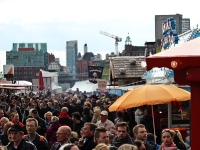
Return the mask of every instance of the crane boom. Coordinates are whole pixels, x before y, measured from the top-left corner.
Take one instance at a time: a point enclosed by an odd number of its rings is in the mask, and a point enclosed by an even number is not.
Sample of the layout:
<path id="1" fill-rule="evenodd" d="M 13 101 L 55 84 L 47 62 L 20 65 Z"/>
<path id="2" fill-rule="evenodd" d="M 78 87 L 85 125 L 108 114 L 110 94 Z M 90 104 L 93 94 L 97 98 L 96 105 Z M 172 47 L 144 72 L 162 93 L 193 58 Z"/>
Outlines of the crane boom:
<path id="1" fill-rule="evenodd" d="M 100 31 L 100 34 L 102 34 L 115 39 L 115 49 L 117 56 L 118 54 L 118 42 L 121 42 L 122 40 L 123 39 L 119 37 L 112 34 L 106 33 L 108 32 Z"/>

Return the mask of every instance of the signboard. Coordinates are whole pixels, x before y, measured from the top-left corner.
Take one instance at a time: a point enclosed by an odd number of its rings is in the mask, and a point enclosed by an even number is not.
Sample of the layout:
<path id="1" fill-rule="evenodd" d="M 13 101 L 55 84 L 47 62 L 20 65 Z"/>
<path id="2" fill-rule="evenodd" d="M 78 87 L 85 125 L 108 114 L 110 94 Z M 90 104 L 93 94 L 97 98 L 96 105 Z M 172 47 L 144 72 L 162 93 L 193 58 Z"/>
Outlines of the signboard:
<path id="1" fill-rule="evenodd" d="M 101 90 L 105 90 L 107 85 L 107 84 L 106 80 L 98 80 L 98 89 Z"/>
<path id="2" fill-rule="evenodd" d="M 176 26 L 174 18 L 168 18 L 162 25 L 162 30 L 163 38 L 161 40 L 161 46 L 165 49 L 169 48 L 171 46 L 169 45 L 178 44 L 178 37 L 176 31 Z"/>
<path id="3" fill-rule="evenodd" d="M 14 65 L 12 64 L 8 65 L 3 65 L 3 71 L 4 75 L 10 74 L 8 75 L 14 75 Z"/>
<path id="4" fill-rule="evenodd" d="M 102 78 L 103 68 L 104 67 L 94 66 L 88 66 L 88 73 L 89 81 L 93 83 L 97 83 L 97 80 Z"/>

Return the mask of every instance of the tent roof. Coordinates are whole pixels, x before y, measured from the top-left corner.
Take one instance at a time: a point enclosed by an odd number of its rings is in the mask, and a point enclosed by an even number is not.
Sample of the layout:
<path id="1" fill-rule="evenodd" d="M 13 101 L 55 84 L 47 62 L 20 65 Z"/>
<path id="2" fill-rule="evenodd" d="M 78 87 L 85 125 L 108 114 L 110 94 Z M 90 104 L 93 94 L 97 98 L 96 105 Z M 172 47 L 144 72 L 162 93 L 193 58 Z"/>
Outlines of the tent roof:
<path id="1" fill-rule="evenodd" d="M 182 44 L 177 45 L 177 46 L 165 51 L 163 51 L 154 55 L 152 55 L 146 58 L 147 64 L 147 70 L 149 70 L 153 68 L 154 67 L 166 67 L 175 70 L 177 70 L 185 68 L 191 66 L 195 67 L 196 66 L 200 66 L 200 60 L 199 62 L 200 56 L 200 49 L 199 51 L 200 43 L 200 37 L 197 38 Z"/>
<path id="2" fill-rule="evenodd" d="M 71 90 L 74 91 L 76 91 L 78 87 L 79 91 L 85 92 L 83 91 L 90 92 L 96 91 L 97 87 L 98 89 L 98 84 L 94 84 L 90 82 L 88 81 L 90 80 L 85 80 L 87 81 L 77 81 L 74 86 L 73 86 Z"/>
<path id="3" fill-rule="evenodd" d="M 58 73 L 56 72 L 51 72 L 45 71 L 41 69 L 39 70 L 42 71 L 42 76 L 45 77 L 49 77 L 58 76 Z"/>

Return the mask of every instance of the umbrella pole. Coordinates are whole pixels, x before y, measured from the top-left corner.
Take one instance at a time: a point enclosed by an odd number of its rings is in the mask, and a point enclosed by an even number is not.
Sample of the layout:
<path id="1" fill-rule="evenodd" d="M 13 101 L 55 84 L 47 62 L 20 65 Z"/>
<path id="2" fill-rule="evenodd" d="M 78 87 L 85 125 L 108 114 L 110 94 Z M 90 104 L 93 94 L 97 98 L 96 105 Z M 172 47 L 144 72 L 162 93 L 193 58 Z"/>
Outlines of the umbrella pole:
<path id="1" fill-rule="evenodd" d="M 152 111 L 153 124 L 154 136 L 155 144 L 156 142 L 156 138 L 155 127 L 154 114 L 153 109 L 153 105 L 151 105 Z"/>

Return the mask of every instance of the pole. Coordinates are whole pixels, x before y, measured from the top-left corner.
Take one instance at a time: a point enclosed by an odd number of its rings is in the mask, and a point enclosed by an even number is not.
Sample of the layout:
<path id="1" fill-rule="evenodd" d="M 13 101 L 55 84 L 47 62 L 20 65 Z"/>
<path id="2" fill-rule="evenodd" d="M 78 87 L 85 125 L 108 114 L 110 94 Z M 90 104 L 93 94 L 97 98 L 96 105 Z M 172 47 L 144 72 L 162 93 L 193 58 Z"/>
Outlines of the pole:
<path id="1" fill-rule="evenodd" d="M 154 114 L 153 109 L 153 105 L 151 105 L 152 111 L 153 124 L 154 136 L 154 140 L 156 144 L 156 138 L 155 127 Z"/>
<path id="2" fill-rule="evenodd" d="M 171 103 L 168 103 L 168 128 L 170 128 L 172 124 L 172 107 Z"/>

